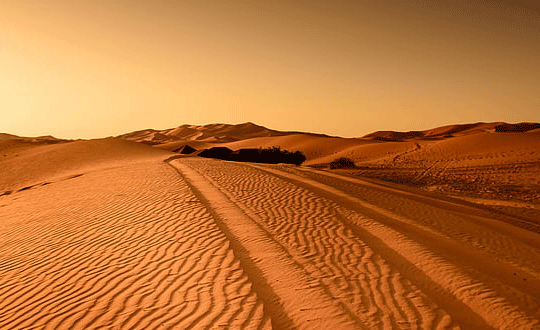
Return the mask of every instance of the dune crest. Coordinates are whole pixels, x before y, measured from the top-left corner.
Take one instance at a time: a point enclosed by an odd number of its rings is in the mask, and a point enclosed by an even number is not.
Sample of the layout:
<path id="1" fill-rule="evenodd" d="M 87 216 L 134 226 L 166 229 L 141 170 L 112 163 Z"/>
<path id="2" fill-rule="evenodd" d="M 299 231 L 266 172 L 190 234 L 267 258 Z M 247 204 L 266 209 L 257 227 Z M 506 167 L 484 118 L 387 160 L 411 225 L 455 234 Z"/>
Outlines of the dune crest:
<path id="1" fill-rule="evenodd" d="M 535 130 L 540 128 L 540 123 L 523 123 L 511 124 L 500 122 L 493 123 L 481 123 L 454 125 L 450 125 L 422 131 L 397 132 L 393 131 L 379 131 L 365 135 L 364 138 L 375 139 L 385 141 L 401 141 L 415 139 L 426 139 L 447 138 L 455 136 L 459 136 L 484 132 L 526 132 Z"/>
<path id="2" fill-rule="evenodd" d="M 516 200 L 523 202 L 532 202 L 531 207 L 540 203 L 540 179 L 537 174 L 540 170 L 540 123 L 516 123 L 512 124 L 501 122 L 481 123 L 449 125 L 422 131 L 399 132 L 389 131 L 374 132 L 361 138 L 344 138 L 297 132 L 283 132 L 272 130 L 250 123 L 237 125 L 215 124 L 201 126 L 183 125 L 175 129 L 159 131 L 168 139 L 154 140 L 143 131 L 129 134 L 120 137 L 154 145 L 158 148 L 170 151 L 177 150 L 187 144 L 198 150 L 220 147 L 225 147 L 234 150 L 243 149 L 280 147 L 285 150 L 302 152 L 307 158 L 303 165 L 321 168 L 329 168 L 332 161 L 344 157 L 356 163 L 357 169 L 349 174 L 357 175 L 464 197 L 489 199 Z"/>

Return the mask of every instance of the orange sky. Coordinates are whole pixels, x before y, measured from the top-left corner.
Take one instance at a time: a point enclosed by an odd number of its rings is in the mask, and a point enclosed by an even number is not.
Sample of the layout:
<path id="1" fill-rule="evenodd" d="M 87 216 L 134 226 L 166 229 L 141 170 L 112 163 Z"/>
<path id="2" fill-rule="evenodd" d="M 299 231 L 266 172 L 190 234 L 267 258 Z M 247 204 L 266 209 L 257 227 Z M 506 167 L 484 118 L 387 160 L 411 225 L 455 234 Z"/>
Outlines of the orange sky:
<path id="1" fill-rule="evenodd" d="M 446 124 L 485 121 L 540 121 L 540 9 L 525 1 L 268 1 L 266 6 L 259 1 L 66 1 L 0 0 L 0 132 L 29 136 L 50 134 L 65 138 L 103 137 L 145 128 L 164 129 L 184 124 L 235 123 L 250 121 L 275 129 L 308 131 L 352 137 L 378 130 L 407 130 L 424 129 Z"/>

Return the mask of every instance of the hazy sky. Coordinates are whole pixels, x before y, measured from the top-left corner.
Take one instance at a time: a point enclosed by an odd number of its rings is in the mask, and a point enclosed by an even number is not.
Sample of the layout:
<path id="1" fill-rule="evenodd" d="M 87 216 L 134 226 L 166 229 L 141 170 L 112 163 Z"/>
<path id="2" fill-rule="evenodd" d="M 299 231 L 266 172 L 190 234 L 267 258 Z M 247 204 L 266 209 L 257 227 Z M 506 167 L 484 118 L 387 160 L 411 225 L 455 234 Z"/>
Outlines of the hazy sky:
<path id="1" fill-rule="evenodd" d="M 483 121 L 540 121 L 540 10 L 534 1 L 338 1 L 226 1 L 189 0 L 185 1 L 105 1 L 0 0 L 0 132 L 31 136 L 50 134 L 66 138 L 105 137 L 145 128 L 171 128 L 182 124 L 235 123 L 250 121 L 275 129 L 308 131 L 352 137 L 378 130 L 405 130 L 424 129 L 447 124 Z"/>

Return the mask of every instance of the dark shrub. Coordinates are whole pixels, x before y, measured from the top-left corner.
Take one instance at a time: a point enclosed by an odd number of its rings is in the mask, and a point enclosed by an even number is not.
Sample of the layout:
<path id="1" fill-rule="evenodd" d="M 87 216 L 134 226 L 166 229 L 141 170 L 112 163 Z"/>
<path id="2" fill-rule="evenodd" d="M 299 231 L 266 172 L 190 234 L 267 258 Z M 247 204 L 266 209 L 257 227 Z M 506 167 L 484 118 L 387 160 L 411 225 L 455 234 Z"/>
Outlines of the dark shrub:
<path id="1" fill-rule="evenodd" d="M 333 169 L 342 169 L 346 168 L 351 169 L 356 168 L 356 166 L 354 162 L 350 159 L 348 158 L 342 157 L 337 159 L 336 159 L 330 163 L 330 168 Z"/>
<path id="2" fill-rule="evenodd" d="M 299 165 L 305 161 L 306 157 L 299 151 L 293 152 L 282 150 L 278 147 L 271 147 L 273 148 L 257 149 L 241 149 L 232 153 L 231 160 L 243 162 L 267 163 L 270 164 L 285 163 Z"/>
<path id="3" fill-rule="evenodd" d="M 260 149 L 251 148 L 249 149 L 240 149 L 236 151 L 235 150 L 231 156 L 231 160 L 242 162 L 257 162 L 260 158 Z"/>
<path id="4" fill-rule="evenodd" d="M 198 154 L 198 156 L 207 158 L 211 158 L 225 160 L 230 160 L 233 151 L 231 149 L 224 147 L 211 147 L 213 148 L 206 149 L 202 151 Z"/>
<path id="5" fill-rule="evenodd" d="M 290 158 L 290 163 L 292 164 L 299 165 L 303 163 L 306 159 L 305 155 L 301 152 L 299 151 L 295 151 L 297 152 L 292 153 L 289 158 Z"/>
<path id="6" fill-rule="evenodd" d="M 265 163 L 272 164 L 285 163 L 299 165 L 305 161 L 306 157 L 299 151 L 293 152 L 282 150 L 278 147 L 254 149 L 241 149 L 234 151 L 224 147 L 216 147 L 204 150 L 197 155 L 202 157 L 243 162 Z"/>
<path id="7" fill-rule="evenodd" d="M 285 163 L 299 165 L 304 162 L 306 158 L 300 151 L 292 152 L 286 150 L 282 150 L 278 147 L 274 147 L 270 148 L 264 149 L 259 149 L 259 161 L 256 162 L 274 164 L 281 163 Z"/>
<path id="8" fill-rule="evenodd" d="M 540 123 L 526 123 L 512 124 L 508 124 L 504 123 L 506 124 L 497 125 L 495 128 L 495 132 L 526 132 L 531 130 L 540 128 Z"/>

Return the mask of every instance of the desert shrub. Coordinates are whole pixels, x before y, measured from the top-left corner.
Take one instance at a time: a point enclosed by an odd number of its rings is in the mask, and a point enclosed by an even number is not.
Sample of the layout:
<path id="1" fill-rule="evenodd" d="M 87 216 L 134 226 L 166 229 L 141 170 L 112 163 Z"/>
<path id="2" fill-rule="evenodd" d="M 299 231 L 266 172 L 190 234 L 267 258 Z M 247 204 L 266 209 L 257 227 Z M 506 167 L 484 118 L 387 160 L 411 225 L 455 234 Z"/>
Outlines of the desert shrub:
<path id="1" fill-rule="evenodd" d="M 267 163 L 275 164 L 280 163 L 285 163 L 299 165 L 304 162 L 306 158 L 300 151 L 292 152 L 286 150 L 282 150 L 278 147 L 274 147 L 270 148 L 264 149 L 259 149 L 260 162 Z"/>
<path id="2" fill-rule="evenodd" d="M 354 162 L 350 159 L 348 158 L 343 157 L 333 160 L 330 164 L 330 168 L 333 169 L 347 169 L 356 168 L 356 166 Z"/>
<path id="3" fill-rule="evenodd" d="M 198 155 L 198 156 L 207 158 L 211 158 L 225 160 L 230 160 L 231 156 L 233 152 L 231 149 L 224 147 L 213 147 L 211 148 L 202 150 Z"/>
<path id="4" fill-rule="evenodd" d="M 246 149 L 241 149 L 232 153 L 231 160 L 244 162 L 267 163 L 271 164 L 284 163 L 299 165 L 304 162 L 306 158 L 300 151 L 292 152 L 285 150 L 283 150 L 278 147 L 270 147 L 272 148 Z"/>
<path id="5" fill-rule="evenodd" d="M 215 147 L 203 150 L 197 154 L 202 157 L 243 162 L 265 163 L 274 164 L 283 163 L 299 165 L 307 159 L 300 151 L 292 152 L 280 149 L 279 147 L 253 149 L 242 149 L 234 151 L 225 147 Z"/>

